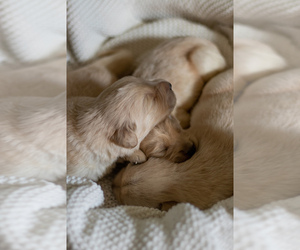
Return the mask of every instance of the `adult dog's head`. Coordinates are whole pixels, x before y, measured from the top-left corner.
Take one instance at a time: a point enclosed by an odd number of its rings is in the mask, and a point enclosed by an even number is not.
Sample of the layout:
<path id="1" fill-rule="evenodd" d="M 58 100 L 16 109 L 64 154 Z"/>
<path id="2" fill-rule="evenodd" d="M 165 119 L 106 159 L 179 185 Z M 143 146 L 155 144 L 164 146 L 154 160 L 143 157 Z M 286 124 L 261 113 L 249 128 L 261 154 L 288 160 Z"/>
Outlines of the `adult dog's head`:
<path id="1" fill-rule="evenodd" d="M 147 81 L 136 77 L 128 76 L 117 81 L 102 92 L 97 98 L 98 107 L 101 114 L 101 120 L 106 129 L 107 137 L 113 143 L 119 146 L 130 149 L 135 148 L 155 126 L 166 118 L 171 113 L 175 106 L 176 102 L 176 98 L 170 83 L 164 80 L 158 79 L 160 80 Z"/>

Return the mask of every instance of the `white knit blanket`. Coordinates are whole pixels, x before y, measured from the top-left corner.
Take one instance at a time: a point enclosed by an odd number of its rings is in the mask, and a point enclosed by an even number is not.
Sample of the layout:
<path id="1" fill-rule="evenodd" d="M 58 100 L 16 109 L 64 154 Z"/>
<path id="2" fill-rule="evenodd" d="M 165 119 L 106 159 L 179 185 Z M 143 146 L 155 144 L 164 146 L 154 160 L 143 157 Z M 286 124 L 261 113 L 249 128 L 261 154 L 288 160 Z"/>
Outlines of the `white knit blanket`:
<path id="1" fill-rule="evenodd" d="M 68 177 L 68 243 L 75 249 L 232 249 L 233 240 L 232 199 L 221 201 L 209 210 L 201 211 L 188 204 L 179 204 L 166 213 L 158 210 L 139 207 L 118 206 L 111 192 L 111 175 L 96 184 L 90 180 Z M 67 1 L 70 47 L 69 60 L 74 63 L 81 63 L 93 59 L 104 49 L 121 46 L 130 49 L 136 56 L 152 48 L 163 39 L 180 35 L 197 35 L 211 40 L 216 43 L 230 64 L 232 63 L 230 42 L 232 1 L 172 1 L 168 0 L 158 1 L 149 0 L 141 1 L 90 1 Z M 0 249 L 65 249 L 66 238 L 65 192 L 61 185 L 41 180 L 26 178 L 0 176 Z M 1 1 L 0 25 L 1 29 L 0 50 L 0 58 L 1 66 L 8 63 L 44 61 L 63 55 L 65 43 L 65 28 L 59 24 L 64 21 L 65 3 L 58 0 L 40 0 L 16 1 Z M 234 237 L 235 250 L 255 249 L 299 249 L 300 213 L 300 197 L 287 197 L 255 209 L 244 211 L 235 208 Z M 272 26 L 270 30 L 244 25 L 236 26 L 236 31 L 239 36 L 264 42 L 274 48 L 288 64 L 287 69 L 281 69 L 279 73 L 293 75 L 291 68 L 296 68 L 299 57 L 298 46 L 300 41 L 299 25 L 292 28 L 281 25 Z M 262 20 L 280 20 L 285 24 L 294 24 L 299 16 L 299 4 L 295 1 L 266 0 L 260 1 L 240 0 L 235 3 L 236 13 L 241 19 Z M 42 74 L 32 79 L 33 86 L 27 71 L 15 78 L 9 78 L 11 86 L 15 84 L 24 85 L 15 96 L 30 95 L 42 96 L 46 92 L 52 97 L 64 90 L 59 83 L 65 77 L 63 73 L 53 74 L 57 69 L 58 63 L 55 67 L 45 68 Z M 240 89 L 240 94 L 251 93 L 251 83 Z M 240 104 L 246 99 L 251 101 L 251 95 L 239 95 Z M 287 151 L 295 149 L 295 145 L 285 144 Z M 294 130 L 295 139 L 299 134 L 299 127 L 295 126 Z M 31 17 L 23 23 L 22 14 Z M 261 84 L 253 84 L 252 91 L 259 88 Z M 144 23 L 158 18 L 161 20 L 151 23 Z M 269 129 L 270 123 L 265 123 L 263 127 Z M 29 87 L 33 87 L 33 92 L 29 92 Z M 58 87 L 52 89 L 52 84 Z M 291 107 L 293 103 L 287 103 Z"/>
<path id="2" fill-rule="evenodd" d="M 100 181 L 100 187 L 90 181 L 82 179 L 69 177 L 68 182 L 69 187 L 68 200 L 68 225 L 69 243 L 75 249 L 232 249 L 233 245 L 231 200 L 222 201 L 209 210 L 201 211 L 187 204 L 180 204 L 166 213 L 151 209 L 139 207 L 117 206 L 111 192 L 111 176 Z M 164 5 L 173 5 L 164 0 L 157 15 L 152 11 L 144 8 L 141 16 L 143 21 L 163 17 L 163 12 L 169 18 L 142 24 L 140 19 L 136 20 L 135 12 L 123 11 L 132 17 L 123 20 L 121 27 L 126 26 L 122 29 L 109 34 L 114 38 L 105 41 L 105 31 L 94 32 L 102 46 L 98 47 L 93 47 L 90 41 L 83 41 L 90 52 L 86 53 L 83 44 L 74 40 L 71 48 L 72 54 L 71 62 L 84 62 L 91 59 L 103 50 L 113 48 L 124 47 L 132 51 L 136 57 L 152 48 L 165 38 L 182 35 L 194 35 L 206 38 L 216 43 L 228 61 L 229 66 L 232 62 L 231 57 L 229 22 L 224 21 L 221 26 L 208 26 L 208 19 L 193 23 L 178 17 L 173 12 L 177 7 L 164 9 Z M 286 200 L 274 201 L 268 205 L 246 211 L 235 209 L 235 222 L 234 239 L 235 249 L 298 249 L 299 242 L 294 232 L 299 231 L 299 198 L 295 197 Z M 297 28 L 288 28 L 282 25 L 273 25 L 271 30 L 258 28 L 253 25 L 238 25 L 235 30 L 238 37 L 251 39 L 265 43 L 276 51 L 285 63 L 284 67 L 278 69 L 283 71 L 297 67 L 299 51 L 298 44 Z M 272 13 L 267 17 L 260 15 L 259 19 L 263 21 L 275 20 L 283 16 L 281 10 L 286 10 L 283 24 L 290 24 L 287 12 L 294 5 L 293 17 L 298 16 L 296 5 L 291 1 L 287 2 L 279 8 L 267 9 Z M 243 12 L 242 18 L 258 21 L 250 14 L 260 9 L 261 5 L 247 1 L 236 6 Z M 237 94 L 239 104 L 243 105 L 244 101 L 251 101 L 251 96 L 244 95 L 253 84 L 257 91 L 263 91 L 262 84 L 255 85 L 253 81 L 240 88 Z M 181 14 L 187 9 L 200 12 L 205 17 L 204 8 L 199 8 L 195 4 L 194 9 L 188 5 L 180 11 L 180 17 L 185 15 Z M 109 24 L 115 22 L 113 14 L 111 19 L 101 27 L 111 31 Z M 262 130 L 270 128 L 271 124 L 267 122 L 262 125 Z M 74 16 L 69 15 L 70 29 L 73 30 L 72 23 Z M 242 135 L 235 140 L 240 141 L 250 139 Z M 240 151 L 252 158 L 256 155 L 250 152 Z M 91 26 L 85 25 L 85 32 L 92 32 Z M 272 93 L 268 93 L 279 101 L 283 99 Z M 286 85 L 281 91 L 289 90 L 294 92 Z M 220 8 L 221 17 L 225 13 L 224 9 Z M 287 105 L 293 106 L 293 102 L 287 100 Z M 257 108 L 253 99 L 253 112 Z M 284 111 L 280 107 L 273 113 Z M 254 117 L 253 120 L 258 122 L 261 117 Z M 243 113 L 249 114 L 246 105 Z M 290 114 L 294 122 L 298 118 Z M 109 12 L 118 14 L 118 8 L 114 6 L 116 12 Z M 267 74 L 263 74 L 259 77 L 270 75 L 270 70 Z M 289 148 L 295 150 L 295 143 Z M 296 72 L 287 72 L 286 74 L 296 74 Z M 249 12 L 243 7 L 248 5 Z M 268 1 L 262 3 L 267 7 Z M 144 7 L 150 8 L 148 2 Z M 130 25 L 131 29 L 125 31 Z M 199 1 L 199 7 L 203 2 Z M 219 1 L 220 5 L 225 2 Z M 152 1 L 154 7 L 156 2 Z"/>
<path id="3" fill-rule="evenodd" d="M 141 1 L 129 0 L 125 1 L 121 0 L 116 0 L 112 1 L 108 0 L 90 0 L 88 5 L 81 1 L 76 1 L 70 0 L 67 7 L 69 11 L 67 19 L 69 44 L 68 45 L 70 61 L 74 63 L 80 63 L 85 62 L 95 57 L 100 51 L 108 48 L 122 46 L 122 48 L 128 48 L 136 55 L 149 49 L 168 37 L 193 35 L 205 38 L 212 39 L 221 45 L 221 49 L 226 46 L 226 42 L 217 36 L 221 36 L 210 31 L 204 26 L 199 24 L 200 22 L 214 26 L 231 25 L 233 20 L 232 17 L 233 5 L 231 0 L 213 1 L 199 0 L 185 1 L 175 0 L 177 1 L 165 0 L 161 1 L 157 0 L 147 0 Z M 161 19 L 162 21 L 151 25 L 151 20 Z M 227 54 L 226 57 L 229 61 L 233 54 Z M 149 25 L 142 25 L 145 23 L 150 21 Z M 193 21 L 195 25 L 186 21 Z M 110 40 L 107 38 L 115 38 Z"/>
<path id="4" fill-rule="evenodd" d="M 48 181 L 22 177 L 22 172 L 26 172 L 25 162 L 31 162 L 24 159 L 23 166 L 20 166 L 13 156 L 21 153 L 31 159 L 39 155 L 39 152 L 22 150 L 22 147 L 18 148 L 19 139 L 28 140 L 19 130 L 17 133 L 12 133 L 10 138 L 9 131 L 15 131 L 14 124 L 9 121 L 2 121 L 3 117 L 0 117 L 1 134 L 0 143 L 0 221 L 0 250 L 36 250 L 41 249 L 66 250 L 66 195 L 65 182 L 57 183 L 53 183 Z M 65 59 L 57 59 L 37 66 L 27 67 L 16 70 L 8 70 L 0 73 L 0 102 L 13 105 L 20 103 L 22 105 L 16 105 L 6 117 L 15 117 L 18 119 L 24 110 L 24 106 L 22 104 L 26 103 L 27 107 L 34 107 L 37 124 L 43 112 L 38 109 L 42 102 L 48 104 L 47 106 L 43 106 L 42 110 L 52 109 L 51 100 L 61 93 L 65 90 Z M 63 145 L 56 145 L 57 152 L 53 156 L 59 158 L 64 158 Z M 11 167 L 7 168 L 1 154 L 5 154 L 8 152 L 12 157 L 10 162 Z M 48 160 L 47 153 L 45 159 L 37 159 L 44 161 L 47 167 L 57 168 L 56 164 Z M 0 111 L 6 113 L 4 104 Z M 34 148 L 35 145 L 29 141 L 28 144 Z M 8 172 L 10 176 L 2 176 Z M 32 101 L 38 99 L 38 103 Z M 47 132 L 43 136 L 47 136 Z"/>
<path id="5" fill-rule="evenodd" d="M 62 250 L 66 249 L 66 194 L 63 184 L 56 184 L 46 181 L 29 178 L 0 176 L 0 215 L 1 219 L 0 228 L 0 250 L 20 250 L 18 249 L 30 250 L 41 249 Z"/>
<path id="6" fill-rule="evenodd" d="M 251 249 L 273 250 L 278 249 L 299 249 L 300 245 L 299 233 L 300 227 L 300 157 L 299 153 L 300 143 L 300 79 L 300 28 L 296 26 L 291 27 L 292 17 L 299 17 L 300 12 L 299 5 L 295 6 L 295 2 L 288 1 L 284 4 L 275 4 L 265 10 L 270 14 L 269 18 L 260 12 L 263 5 L 267 6 L 267 1 L 260 2 L 250 1 L 238 1 L 236 8 L 242 12 L 237 15 L 235 27 L 235 40 L 253 47 L 249 50 L 240 47 L 235 50 L 235 75 L 238 79 L 235 83 L 234 128 L 235 149 L 234 153 L 235 167 L 234 182 L 235 186 L 234 233 L 234 248 L 238 250 Z M 277 21 L 277 24 L 267 24 L 267 21 Z M 257 17 L 251 17 L 255 9 L 257 13 Z M 248 20 L 249 24 L 237 22 Z M 243 74 L 243 81 L 239 78 Z M 264 23 L 256 23 L 260 20 Z M 294 4 L 294 8 L 290 8 Z"/>
<path id="7" fill-rule="evenodd" d="M 159 210 L 144 207 L 128 206 L 118 206 L 111 192 L 111 178 L 109 177 L 100 181 L 100 186 L 90 180 L 72 177 L 67 177 L 68 189 L 68 239 L 72 249 L 159 249 L 232 249 L 233 234 L 232 213 L 232 199 L 225 200 L 220 202 L 210 209 L 205 211 L 201 211 L 197 208 L 189 204 L 181 204 L 173 208 L 166 213 Z"/>
<path id="8" fill-rule="evenodd" d="M 56 0 L 26 0 L 22 1 L 14 0 L 7 1 L 1 0 L 0 5 L 0 102 L 10 104 L 20 108 L 6 114 L 17 119 L 24 109 L 23 105 L 14 105 L 18 103 L 30 103 L 35 109 L 38 123 L 41 114 L 38 109 L 42 99 L 49 103 L 51 99 L 65 91 L 66 68 L 65 51 L 66 42 L 65 35 L 65 13 L 66 9 L 64 1 Z M 41 249 L 50 250 L 66 250 L 66 196 L 65 183 L 53 183 L 48 181 L 14 176 L 3 176 L 3 169 L 7 169 L 0 159 L 0 250 L 37 250 Z M 12 156 L 11 163 L 15 161 L 13 155 L 20 153 L 12 146 L 18 147 L 18 140 L 9 140 L 9 132 L 14 130 L 14 124 L 4 121 L 3 115 L 0 119 L 1 128 L 0 149 L 0 158 L 3 159 L 1 153 L 9 152 Z M 46 162 L 47 166 L 57 167 L 51 162 Z M 19 168 L 11 168 L 11 174 Z M 22 67 L 19 63 L 30 64 Z M 1 113 L 6 111 L 1 105 Z M 32 101 L 39 99 L 39 104 Z M 27 168 L 23 166 L 21 172 Z M 59 155 L 64 154 L 60 150 Z M 1 137 L 6 134 L 5 139 Z M 18 175 L 17 170 L 14 175 Z"/>

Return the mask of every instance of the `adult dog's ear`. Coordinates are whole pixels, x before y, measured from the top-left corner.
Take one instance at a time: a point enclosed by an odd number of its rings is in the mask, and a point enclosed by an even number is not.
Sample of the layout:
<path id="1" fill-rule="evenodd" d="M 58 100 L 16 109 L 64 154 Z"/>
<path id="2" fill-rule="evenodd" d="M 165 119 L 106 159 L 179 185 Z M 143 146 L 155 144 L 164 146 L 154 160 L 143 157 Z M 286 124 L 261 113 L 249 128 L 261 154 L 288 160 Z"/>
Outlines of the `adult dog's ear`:
<path id="1" fill-rule="evenodd" d="M 135 123 L 125 122 L 120 128 L 116 129 L 114 133 L 110 138 L 111 141 L 115 144 L 122 147 L 127 148 L 133 148 L 138 145 L 138 140 L 136 135 L 135 132 L 136 128 L 136 124 Z"/>

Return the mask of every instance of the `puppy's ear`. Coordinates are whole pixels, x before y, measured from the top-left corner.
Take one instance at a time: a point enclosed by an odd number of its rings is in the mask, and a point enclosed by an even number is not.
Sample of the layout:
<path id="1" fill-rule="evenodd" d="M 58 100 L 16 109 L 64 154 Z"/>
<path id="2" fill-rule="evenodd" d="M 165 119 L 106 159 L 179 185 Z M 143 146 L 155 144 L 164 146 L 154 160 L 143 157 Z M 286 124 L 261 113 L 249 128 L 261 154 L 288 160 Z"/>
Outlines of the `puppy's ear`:
<path id="1" fill-rule="evenodd" d="M 135 132 L 136 128 L 136 124 L 135 123 L 125 122 L 120 128 L 116 129 L 114 133 L 110 138 L 111 141 L 115 144 L 122 147 L 127 148 L 133 148 L 138 144 L 138 140 L 136 135 Z"/>

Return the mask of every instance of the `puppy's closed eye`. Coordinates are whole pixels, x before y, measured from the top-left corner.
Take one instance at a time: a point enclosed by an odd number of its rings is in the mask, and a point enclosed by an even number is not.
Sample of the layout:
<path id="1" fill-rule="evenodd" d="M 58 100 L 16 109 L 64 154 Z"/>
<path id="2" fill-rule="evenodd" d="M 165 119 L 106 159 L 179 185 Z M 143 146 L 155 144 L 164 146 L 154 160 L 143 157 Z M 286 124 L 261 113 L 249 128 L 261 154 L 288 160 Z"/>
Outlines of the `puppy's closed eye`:
<path id="1" fill-rule="evenodd" d="M 125 122 L 121 127 L 116 129 L 114 133 L 110 138 L 111 141 L 115 144 L 122 147 L 127 148 L 134 148 L 138 143 L 138 139 L 135 133 L 136 128 L 136 124 L 134 123 Z"/>

